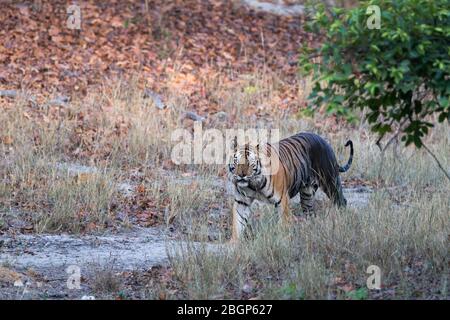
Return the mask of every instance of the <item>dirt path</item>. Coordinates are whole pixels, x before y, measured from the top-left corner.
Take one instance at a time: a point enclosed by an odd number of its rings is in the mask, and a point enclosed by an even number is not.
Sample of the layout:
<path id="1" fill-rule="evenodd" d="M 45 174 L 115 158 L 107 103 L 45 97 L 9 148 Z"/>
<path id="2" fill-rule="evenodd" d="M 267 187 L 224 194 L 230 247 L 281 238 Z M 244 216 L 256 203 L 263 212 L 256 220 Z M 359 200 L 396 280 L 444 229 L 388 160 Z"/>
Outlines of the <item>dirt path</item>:
<path id="1" fill-rule="evenodd" d="M 74 236 L 70 235 L 36 235 L 0 236 L 0 267 L 4 267 L 17 273 L 16 277 L 4 279 L 2 289 L 2 275 L 0 269 L 0 298 L 16 298 L 21 295 L 25 298 L 42 298 L 43 291 L 47 298 L 79 298 L 83 295 L 89 293 L 88 288 L 77 290 L 67 290 L 66 285 L 68 277 L 67 268 L 71 266 L 79 266 L 83 276 L 90 277 L 99 266 L 114 266 L 114 270 L 122 272 L 129 270 L 148 270 L 153 266 L 166 264 L 168 260 L 168 249 L 181 242 L 170 237 L 169 233 L 160 228 L 137 228 L 132 231 L 123 232 L 116 234 Z M 350 206 L 361 208 L 367 204 L 371 191 L 364 188 L 343 189 Z M 13 282 L 19 278 L 21 279 L 21 283 L 15 283 L 19 287 L 4 282 Z M 211 243 L 207 245 L 212 249 L 219 245 Z M 40 287 L 38 279 L 43 279 Z M 24 294 L 21 290 L 28 288 Z M 318 198 L 324 197 L 319 194 Z"/>
<path id="2" fill-rule="evenodd" d="M 20 235 L 13 238 L 5 237 L 0 237 L 0 261 L 9 265 L 22 269 L 32 268 L 37 271 L 48 269 L 62 268 L 72 265 L 83 265 L 95 263 L 102 265 L 112 261 L 119 267 L 124 270 L 156 265 L 164 262 L 167 258 L 167 247 L 174 240 L 168 240 L 166 235 L 160 228 L 141 228 L 133 231 L 116 234 L 97 236 L 41 235 Z"/>
<path id="3" fill-rule="evenodd" d="M 103 272 L 121 273 L 129 271 L 146 271 L 152 267 L 167 263 L 169 250 L 183 243 L 173 239 L 161 228 L 137 228 L 132 231 L 97 236 L 91 235 L 80 236 L 64 235 L 20 235 L 13 237 L 0 236 L 0 299 L 17 298 L 33 299 L 52 298 L 61 298 L 78 299 L 91 294 L 92 281 Z M 73 268 L 77 268 L 86 283 L 73 290 L 66 285 Z M 213 243 L 207 245 L 213 247 Z"/>
<path id="4" fill-rule="evenodd" d="M 178 242 L 172 238 L 161 228 L 136 228 L 135 230 L 116 234 L 108 234 L 96 236 L 90 235 L 81 236 L 61 235 L 19 235 L 12 238 L 8 236 L 0 236 L 0 263 L 9 265 L 19 269 L 26 269 L 31 268 L 37 271 L 42 271 L 47 269 L 64 268 L 70 265 L 83 265 L 95 263 L 101 265 L 113 261 L 118 268 L 125 270 L 129 270 L 149 267 L 165 263 L 167 259 L 167 248 Z M 367 204 L 370 193 L 365 188 L 354 188 L 343 190 L 350 206 L 357 207 L 362 207 Z M 318 199 L 324 196 L 319 194 Z"/>

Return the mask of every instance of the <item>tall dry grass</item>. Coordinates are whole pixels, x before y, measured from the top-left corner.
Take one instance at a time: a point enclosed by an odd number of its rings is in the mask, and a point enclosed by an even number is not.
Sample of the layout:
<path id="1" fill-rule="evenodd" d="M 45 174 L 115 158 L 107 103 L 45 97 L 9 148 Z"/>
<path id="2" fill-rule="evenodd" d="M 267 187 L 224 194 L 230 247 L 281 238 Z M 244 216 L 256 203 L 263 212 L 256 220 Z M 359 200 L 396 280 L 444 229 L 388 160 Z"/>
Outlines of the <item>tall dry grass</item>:
<path id="1" fill-rule="evenodd" d="M 242 241 L 237 248 L 225 245 L 215 250 L 201 250 L 188 246 L 174 250 L 171 265 L 187 297 L 197 299 L 256 297 L 260 298 L 321 299 L 348 298 L 351 292 L 362 288 L 366 298 L 371 297 L 366 287 L 367 269 L 371 264 L 380 267 L 382 284 L 385 288 L 394 288 L 390 298 L 435 298 L 448 299 L 449 216 L 450 202 L 448 195 L 449 187 L 441 189 L 443 184 L 442 178 L 427 186 L 435 189 L 425 190 L 422 183 L 411 182 L 407 187 L 399 189 L 382 189 L 374 192 L 366 207 L 340 210 L 327 206 L 319 212 L 317 217 L 296 224 L 287 229 L 279 226 L 275 212 L 270 208 L 263 209 L 265 218 L 258 222 L 253 239 Z M 421 156 L 419 161 L 426 161 L 426 157 Z"/>
<path id="2" fill-rule="evenodd" d="M 437 297 L 448 298 L 449 185 L 429 155 L 424 151 L 411 148 L 389 148 L 383 155 L 375 144 L 376 138 L 364 122 L 350 126 L 318 114 L 314 119 L 302 118 L 284 107 L 282 96 L 283 81 L 276 75 L 264 73 L 253 75 L 236 75 L 234 82 L 227 82 L 218 77 L 207 83 L 206 90 L 212 100 L 222 106 L 228 120 L 239 114 L 234 121 L 218 119 L 209 114 L 203 127 L 220 129 L 259 127 L 280 129 L 283 137 L 301 131 L 313 131 L 327 137 L 341 162 L 345 162 L 348 156 L 343 144 L 350 138 L 355 143 L 355 157 L 351 170 L 343 176 L 344 183 L 356 178 L 376 187 L 366 207 L 337 210 L 324 202 L 316 218 L 298 223 L 287 229 L 279 228 L 273 208 L 260 206 L 261 218 L 255 219 L 254 238 L 244 241 L 234 248 L 225 244 L 212 249 L 206 242 L 213 227 L 219 241 L 225 243 L 229 235 L 223 219 L 229 219 L 230 198 L 226 191 L 224 178 L 219 176 L 224 165 L 191 165 L 175 166 L 168 161 L 175 142 L 171 138 L 172 131 L 179 128 L 192 129 L 189 122 L 180 121 L 185 111 L 190 109 L 188 97 L 176 89 L 167 89 L 163 96 L 168 108 L 164 110 L 157 109 L 150 99 L 144 99 L 137 80 L 110 84 L 80 100 L 74 100 L 66 107 L 41 106 L 34 110 L 24 101 L 15 101 L 12 106 L 3 106 L 0 115 L 0 194 L 1 212 L 19 210 L 29 214 L 37 232 L 78 232 L 89 229 L 90 224 L 103 228 L 111 225 L 122 198 L 117 188 L 123 180 L 143 186 L 143 197 L 153 201 L 157 209 L 164 212 L 164 224 L 177 226 L 189 244 L 172 252 L 170 265 L 185 296 L 191 298 L 348 298 L 351 292 L 364 287 L 368 275 L 364 272 L 370 264 L 381 267 L 383 284 L 394 289 L 393 297 L 406 298 Z M 425 142 L 446 167 L 450 167 L 450 128 L 442 124 L 434 130 Z M 83 165 L 96 170 L 75 174 L 62 164 Z M 308 81 L 297 88 L 299 106 L 304 104 L 308 89 Z M 255 109 L 264 116 L 254 117 Z M 200 246 L 193 241 L 205 241 Z M 212 220 L 213 213 L 220 216 Z"/>

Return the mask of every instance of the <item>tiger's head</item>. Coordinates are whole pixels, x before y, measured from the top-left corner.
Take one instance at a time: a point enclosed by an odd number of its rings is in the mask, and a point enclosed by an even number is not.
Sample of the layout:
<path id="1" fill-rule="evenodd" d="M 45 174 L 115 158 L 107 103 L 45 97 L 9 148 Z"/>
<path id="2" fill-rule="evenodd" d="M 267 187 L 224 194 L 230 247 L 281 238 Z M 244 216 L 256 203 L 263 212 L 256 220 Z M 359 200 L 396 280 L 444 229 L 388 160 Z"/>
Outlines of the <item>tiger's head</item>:
<path id="1" fill-rule="evenodd" d="M 229 177 L 233 184 L 240 187 L 248 187 L 249 184 L 258 185 L 262 175 L 261 168 L 261 162 L 259 156 L 259 151 L 258 146 L 254 147 L 248 144 L 244 145 L 243 147 L 237 148 L 237 145 L 233 144 L 234 152 L 232 159 L 228 165 Z"/>

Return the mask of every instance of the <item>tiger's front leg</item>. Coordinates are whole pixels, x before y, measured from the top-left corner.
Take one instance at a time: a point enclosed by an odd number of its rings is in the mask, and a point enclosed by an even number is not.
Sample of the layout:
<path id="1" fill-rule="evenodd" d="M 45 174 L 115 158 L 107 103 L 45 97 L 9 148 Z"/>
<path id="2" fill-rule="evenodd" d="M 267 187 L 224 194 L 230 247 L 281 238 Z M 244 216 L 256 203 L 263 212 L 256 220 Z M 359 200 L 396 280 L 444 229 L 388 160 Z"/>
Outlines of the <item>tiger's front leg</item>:
<path id="1" fill-rule="evenodd" d="M 231 242 L 237 242 L 241 237 L 244 231 L 247 226 L 251 213 L 250 207 L 252 203 L 252 199 L 238 197 L 240 198 L 235 198 L 232 213 L 232 233 Z"/>
<path id="2" fill-rule="evenodd" d="M 281 219 L 281 223 L 285 226 L 289 225 L 292 219 L 291 214 L 289 207 L 289 197 L 287 194 L 283 194 L 280 200 L 280 203 L 277 205 L 280 219 Z"/>

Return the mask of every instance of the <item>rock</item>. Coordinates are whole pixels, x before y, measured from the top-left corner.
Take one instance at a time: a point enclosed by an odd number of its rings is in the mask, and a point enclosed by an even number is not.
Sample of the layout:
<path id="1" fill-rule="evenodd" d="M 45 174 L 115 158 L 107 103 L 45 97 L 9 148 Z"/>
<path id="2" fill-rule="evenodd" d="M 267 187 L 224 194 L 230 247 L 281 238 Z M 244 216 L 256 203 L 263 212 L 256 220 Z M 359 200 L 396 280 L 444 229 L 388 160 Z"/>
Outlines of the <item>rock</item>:
<path id="1" fill-rule="evenodd" d="M 97 177 L 98 177 L 99 171 L 96 167 L 90 167 L 82 165 L 67 163 L 57 163 L 56 168 L 62 172 L 64 172 L 70 177 L 72 177 L 77 184 L 83 184 L 92 181 Z"/>
<path id="2" fill-rule="evenodd" d="M 154 104 L 157 108 L 161 110 L 166 108 L 166 106 L 162 100 L 161 96 L 158 94 L 149 89 L 145 89 L 144 92 L 143 98 L 145 99 L 147 98 L 151 98 Z"/>
<path id="3" fill-rule="evenodd" d="M 190 119 L 194 121 L 198 121 L 203 122 L 207 119 L 203 117 L 196 114 L 196 113 L 188 111 L 188 112 L 185 113 L 184 118 Z"/>
<path id="4" fill-rule="evenodd" d="M 304 14 L 305 9 L 304 5 L 300 4 L 287 4 L 279 2 L 277 3 L 271 3 L 263 1 L 257 0 L 242 0 L 243 3 L 249 7 L 255 10 L 260 11 L 271 13 L 276 15 L 289 16 L 296 16 Z"/>
<path id="5" fill-rule="evenodd" d="M 18 96 L 18 92 L 15 90 L 0 90 L 0 96 L 14 98 Z"/>
<path id="6" fill-rule="evenodd" d="M 228 120 L 228 114 L 226 112 L 222 111 L 221 111 L 214 114 L 214 118 L 219 121 L 224 122 Z"/>
<path id="7" fill-rule="evenodd" d="M 70 97 L 66 96 L 60 96 L 56 98 L 49 101 L 48 104 L 49 105 L 58 106 L 67 107 L 68 102 L 70 101 Z"/>
<path id="8" fill-rule="evenodd" d="M 126 182 L 125 182 L 118 184 L 118 191 L 126 197 L 130 197 L 133 196 L 135 189 L 135 187 L 130 184 Z"/>
<path id="9" fill-rule="evenodd" d="M 22 280 L 20 279 L 19 279 L 15 281 L 14 284 L 15 287 L 23 287 L 24 285 Z"/>
<path id="10" fill-rule="evenodd" d="M 254 287 L 251 283 L 248 282 L 243 285 L 242 290 L 244 293 L 249 294 L 253 291 Z"/>
<path id="11" fill-rule="evenodd" d="M 92 167 L 81 165 L 69 163 L 56 163 L 56 168 L 60 170 L 65 171 L 71 176 L 75 176 L 85 174 L 94 174 L 98 173 L 98 169 L 94 167 Z"/>

